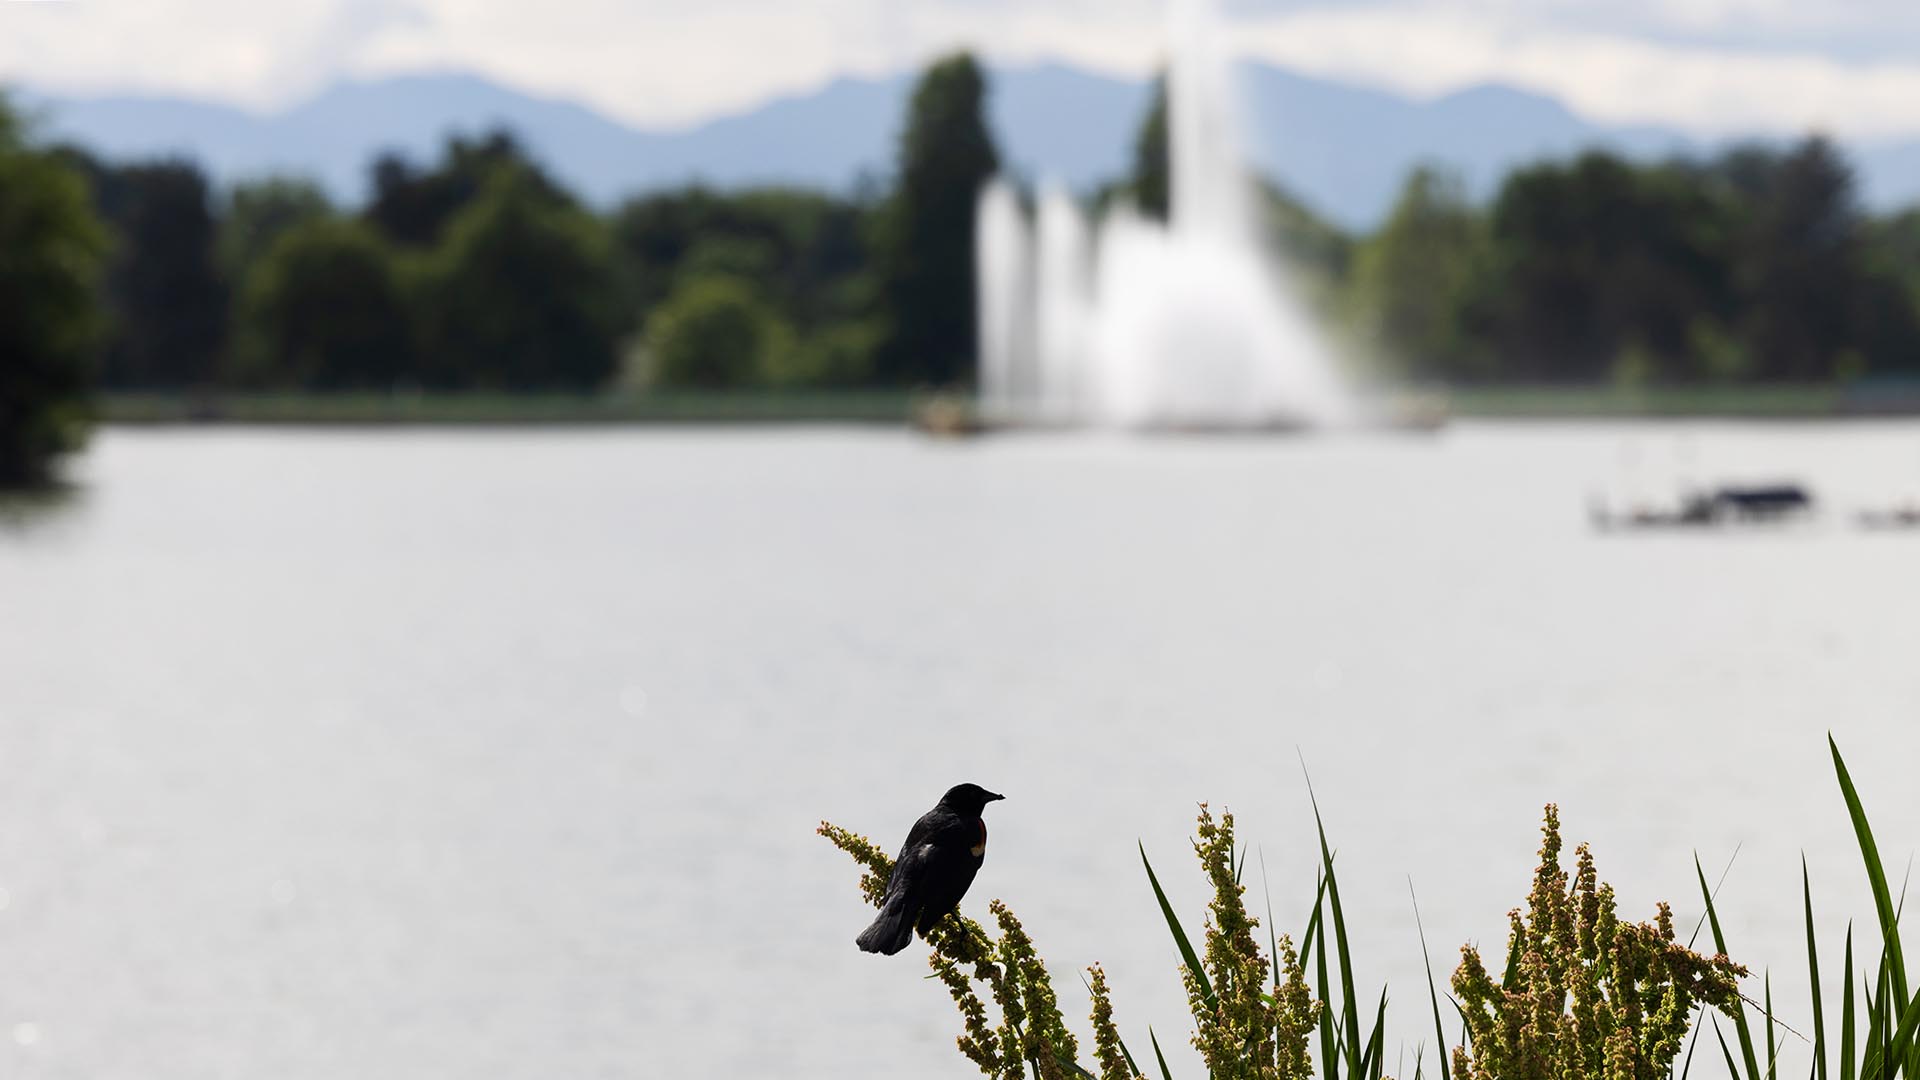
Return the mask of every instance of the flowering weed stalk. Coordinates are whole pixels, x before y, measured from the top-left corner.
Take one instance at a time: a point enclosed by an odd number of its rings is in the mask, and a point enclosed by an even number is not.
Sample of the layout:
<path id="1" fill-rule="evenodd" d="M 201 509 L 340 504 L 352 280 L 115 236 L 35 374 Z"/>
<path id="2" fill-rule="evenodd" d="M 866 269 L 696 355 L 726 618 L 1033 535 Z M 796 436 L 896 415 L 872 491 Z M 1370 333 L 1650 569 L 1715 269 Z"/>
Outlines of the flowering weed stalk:
<path id="1" fill-rule="evenodd" d="M 1572 879 L 1560 864 L 1561 842 L 1557 807 L 1546 807 L 1540 860 L 1525 912 L 1513 910 L 1505 973 L 1497 983 L 1488 973 L 1476 948 L 1466 945 L 1452 984 L 1470 1045 L 1453 1049 L 1453 1080 L 1664 1080 L 1681 1049 L 1696 1005 L 1709 1005 L 1733 1015 L 1739 1005 L 1738 981 L 1747 971 L 1721 954 L 1706 958 L 1676 942 L 1670 907 L 1662 902 L 1653 922 L 1627 923 L 1617 918 L 1613 887 L 1599 883 L 1589 848 L 1580 845 Z"/>

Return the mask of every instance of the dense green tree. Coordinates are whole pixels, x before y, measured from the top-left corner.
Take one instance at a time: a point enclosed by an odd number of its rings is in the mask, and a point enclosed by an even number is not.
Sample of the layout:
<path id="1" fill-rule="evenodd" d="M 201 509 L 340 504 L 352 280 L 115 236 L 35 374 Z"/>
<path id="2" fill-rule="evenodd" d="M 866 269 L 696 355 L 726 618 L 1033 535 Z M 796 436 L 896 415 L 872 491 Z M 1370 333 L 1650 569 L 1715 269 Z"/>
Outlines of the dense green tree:
<path id="1" fill-rule="evenodd" d="M 238 288 L 243 286 L 256 263 L 271 249 L 282 234 L 296 226 L 329 218 L 333 210 L 325 193 L 313 182 L 297 178 L 272 177 L 239 183 L 228 193 L 218 227 L 216 246 L 217 263 L 222 273 Z"/>
<path id="2" fill-rule="evenodd" d="M 860 203 L 817 193 L 774 188 L 725 193 L 695 187 L 632 199 L 615 214 L 612 227 L 628 288 L 644 310 L 664 299 L 680 276 L 697 277 L 724 274 L 754 278 L 787 318 L 804 327 L 833 322 L 856 314 L 848 308 L 866 298 L 847 295 L 850 280 L 864 275 L 870 258 L 864 235 L 870 211 Z"/>
<path id="3" fill-rule="evenodd" d="M 1868 244 L 1875 264 L 1901 275 L 1920 303 L 1920 206 L 1915 206 L 1868 223 Z"/>
<path id="4" fill-rule="evenodd" d="M 283 233 L 265 256 L 256 261 L 239 303 L 234 380 L 244 384 L 281 386 L 320 390 L 388 389 L 410 377 L 412 368 L 408 317 L 391 250 L 375 231 L 358 222 L 328 219 L 297 224 Z"/>
<path id="5" fill-rule="evenodd" d="M 445 240 L 423 264 L 413 297 L 420 326 L 421 376 L 428 385 L 449 388 L 543 389 L 592 390 L 606 382 L 616 363 L 616 337 L 625 327 L 607 235 L 599 221 L 581 210 L 555 200 L 539 178 L 511 168 L 493 176 L 477 198 L 448 223 Z"/>
<path id="6" fill-rule="evenodd" d="M 504 171 L 519 174 L 522 184 L 544 201 L 572 206 L 573 200 L 539 168 L 509 131 L 495 130 L 476 140 L 458 136 L 448 141 L 438 164 L 429 168 L 418 167 L 401 155 L 389 153 L 377 158 L 372 168 L 373 191 L 364 214 L 393 243 L 410 248 L 429 248 L 441 240 L 444 231 L 459 212 L 480 197 L 494 175 Z"/>
<path id="7" fill-rule="evenodd" d="M 880 224 L 878 255 L 882 303 L 891 328 L 877 359 L 879 377 L 894 384 L 951 384 L 972 378 L 976 356 L 975 209 L 979 191 L 998 168 L 998 158 L 984 119 L 985 80 L 975 60 L 964 52 L 938 61 L 925 72 L 914 91 L 900 144 L 896 188 Z"/>
<path id="8" fill-rule="evenodd" d="M 104 230 L 93 213 L 84 178 L 55 157 L 29 148 L 4 97 L 0 97 L 0 488 L 35 485 L 47 481 L 59 456 L 81 446 L 88 428 L 94 338 L 101 322 L 97 275 L 104 248 Z"/>
<path id="9" fill-rule="evenodd" d="M 1426 166 L 1411 173 L 1386 223 L 1361 249 L 1356 268 L 1357 315 L 1364 339 L 1386 354 L 1404 373 L 1429 376 L 1472 375 L 1475 356 L 1460 332 L 1459 310 L 1474 271 L 1485 255 L 1484 223 L 1456 176 Z"/>
<path id="10" fill-rule="evenodd" d="M 850 319 L 817 328 L 800 341 L 791 352 L 777 355 L 770 373 L 771 382 L 784 385 L 845 388 L 869 385 L 873 380 L 873 363 L 881 338 L 881 326 L 874 320 Z"/>
<path id="11" fill-rule="evenodd" d="M 652 310 L 682 283 L 718 276 L 752 281 L 757 297 L 782 324 L 792 329 L 798 344 L 762 375 L 773 382 L 848 386 L 871 379 L 873 353 L 879 338 L 872 315 L 875 304 L 869 245 L 871 207 L 861 200 L 787 189 L 755 189 L 726 193 L 695 187 L 632 199 L 615 214 L 612 226 L 622 270 L 623 289 L 641 310 Z"/>
<path id="12" fill-rule="evenodd" d="M 89 172 L 96 206 L 110 227 L 111 247 L 106 281 L 111 324 L 102 362 L 102 380 L 111 388 L 166 389 L 206 385 L 218 371 L 228 320 L 228 290 L 215 261 L 215 221 L 207 180 L 198 166 L 184 159 L 105 166 L 70 152 L 68 158 Z"/>
<path id="13" fill-rule="evenodd" d="M 1912 320 L 1897 318 L 1901 304 L 1888 311 L 1889 300 L 1903 291 L 1896 278 L 1876 269 L 1869 256 L 1866 231 L 1855 200 L 1851 171 L 1829 142 L 1815 136 L 1784 153 L 1761 148 L 1742 148 L 1726 155 L 1715 170 L 1742 204 L 1735 233 L 1734 271 L 1742 305 L 1737 331 L 1755 374 L 1768 379 L 1813 380 L 1899 366 Z"/>
<path id="14" fill-rule="evenodd" d="M 1724 318 L 1730 303 L 1725 254 L 1726 208 L 1711 192 L 1674 168 L 1641 169 L 1613 155 L 1595 152 L 1565 164 L 1549 163 L 1521 169 L 1507 179 L 1491 211 L 1486 272 L 1475 276 L 1461 316 L 1466 329 L 1494 357 L 1495 374 L 1556 381 L 1595 381 L 1612 377 L 1617 362 L 1645 357 L 1660 371 L 1684 375 L 1694 363 L 1698 320 Z"/>
<path id="15" fill-rule="evenodd" d="M 766 382 L 791 349 L 791 333 L 759 296 L 750 283 L 734 277 L 687 278 L 649 317 L 647 336 L 654 382 L 667 388 L 734 389 Z"/>

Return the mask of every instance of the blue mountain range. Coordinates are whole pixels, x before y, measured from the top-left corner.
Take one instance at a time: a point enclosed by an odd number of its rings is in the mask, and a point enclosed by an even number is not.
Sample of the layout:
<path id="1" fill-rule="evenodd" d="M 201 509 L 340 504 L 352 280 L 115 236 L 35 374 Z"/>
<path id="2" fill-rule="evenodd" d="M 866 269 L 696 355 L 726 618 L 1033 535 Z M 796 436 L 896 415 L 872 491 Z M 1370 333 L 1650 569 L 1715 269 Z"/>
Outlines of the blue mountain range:
<path id="1" fill-rule="evenodd" d="M 448 72 L 343 82 L 281 112 L 257 113 L 209 102 L 155 96 L 61 97 L 22 93 L 45 133 L 114 159 L 183 155 L 199 160 L 221 183 L 273 173 L 311 176 L 341 200 L 362 197 L 373 155 L 391 150 L 427 161 L 449 133 L 509 127 L 553 173 L 595 203 L 607 206 L 638 192 L 696 181 L 717 185 L 796 184 L 847 190 L 863 181 L 885 182 L 912 77 L 847 78 L 678 131 L 639 130 L 575 102 L 524 93 L 478 76 Z M 1450 166 L 1482 197 L 1515 165 L 1602 145 L 1641 158 L 1712 151 L 1716 146 L 1663 128 L 1610 126 L 1585 120 L 1549 96 L 1490 84 L 1424 101 L 1249 63 L 1242 72 L 1252 163 L 1327 217 L 1349 228 L 1370 228 L 1382 219 L 1410 168 L 1425 161 Z M 1149 92 L 1148 84 L 1047 63 L 991 71 L 990 119 L 1005 157 L 1021 175 L 1087 190 L 1124 172 Z M 1845 142 L 1866 204 L 1881 210 L 1920 201 L 1920 138 Z"/>

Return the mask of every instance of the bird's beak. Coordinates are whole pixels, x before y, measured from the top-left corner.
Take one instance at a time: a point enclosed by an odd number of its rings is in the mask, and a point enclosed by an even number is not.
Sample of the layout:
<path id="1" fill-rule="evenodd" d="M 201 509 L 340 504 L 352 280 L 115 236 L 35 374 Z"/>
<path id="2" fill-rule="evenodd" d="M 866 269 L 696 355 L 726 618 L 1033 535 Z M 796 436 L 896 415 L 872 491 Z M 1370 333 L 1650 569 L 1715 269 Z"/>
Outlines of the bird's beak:
<path id="1" fill-rule="evenodd" d="M 987 792 L 987 801 L 1003 801 L 1006 797 L 995 793 Z"/>

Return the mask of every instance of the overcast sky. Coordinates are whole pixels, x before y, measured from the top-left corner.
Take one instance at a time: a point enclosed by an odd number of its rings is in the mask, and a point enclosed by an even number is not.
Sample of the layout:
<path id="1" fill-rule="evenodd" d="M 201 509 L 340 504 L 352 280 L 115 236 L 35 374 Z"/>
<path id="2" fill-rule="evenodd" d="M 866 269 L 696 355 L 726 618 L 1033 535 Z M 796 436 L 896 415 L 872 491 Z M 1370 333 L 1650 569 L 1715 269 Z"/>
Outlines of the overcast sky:
<path id="1" fill-rule="evenodd" d="M 179 0 L 0 0 L 0 81 L 59 93 L 166 92 L 272 109 L 343 76 L 449 69 L 476 71 L 530 92 L 576 99 L 642 126 L 679 126 L 816 86 L 838 74 L 890 74 L 957 44 L 974 47 L 996 63 L 1059 60 L 1111 73 L 1142 74 L 1157 65 L 1163 20 L 1161 0 Z M 1226 0 L 1244 52 L 1306 73 L 1426 95 L 1495 80 L 1549 93 L 1596 120 L 1658 122 L 1705 133 L 1824 130 L 1845 135 L 1920 133 L 1920 1 L 1901 0 Z"/>

